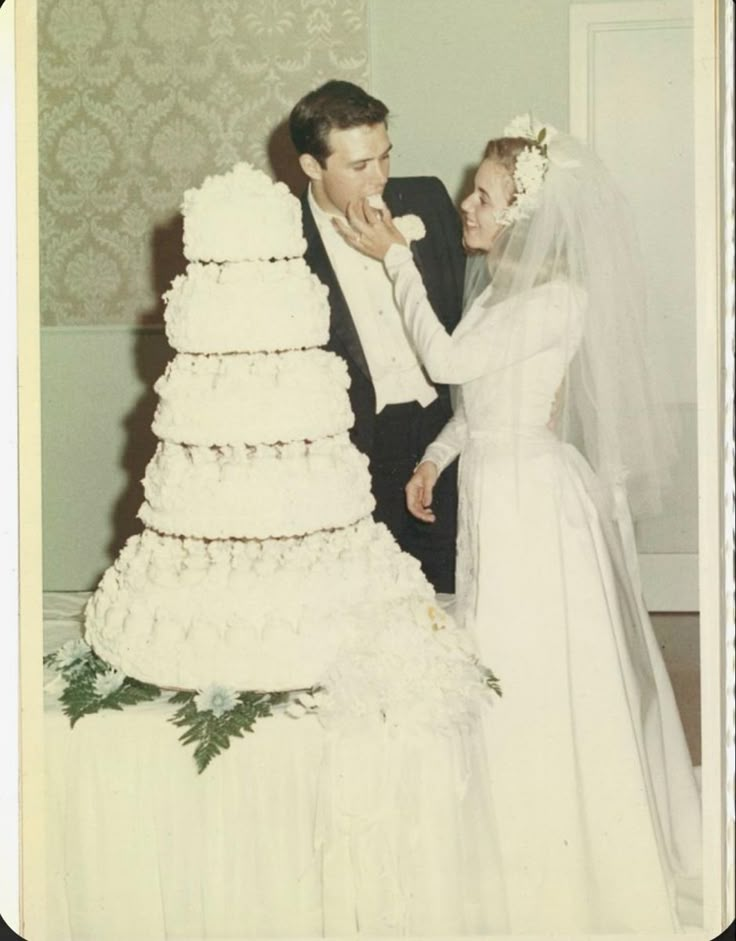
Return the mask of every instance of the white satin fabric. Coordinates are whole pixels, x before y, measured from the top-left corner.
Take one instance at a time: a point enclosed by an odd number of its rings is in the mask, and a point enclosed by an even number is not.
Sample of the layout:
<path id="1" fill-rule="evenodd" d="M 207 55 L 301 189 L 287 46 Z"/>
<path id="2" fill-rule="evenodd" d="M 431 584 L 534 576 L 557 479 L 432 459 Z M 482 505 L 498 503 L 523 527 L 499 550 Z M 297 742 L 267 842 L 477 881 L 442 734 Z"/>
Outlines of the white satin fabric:
<path id="1" fill-rule="evenodd" d="M 47 937 L 59 941 L 110 941 L 276 937 L 504 934 L 506 921 L 495 826 L 488 794 L 483 736 L 478 728 L 405 739 L 376 722 L 330 736 L 312 714 L 295 720 L 283 714 L 258 721 L 253 733 L 235 741 L 198 776 L 189 746 L 178 743 L 180 730 L 167 721 L 176 708 L 160 701 L 83 717 L 72 729 L 61 710 L 49 671 L 45 724 Z M 83 594 L 49 596 L 46 614 L 46 653 L 79 634 Z"/>
<path id="2" fill-rule="evenodd" d="M 577 932 L 674 931 L 699 920 L 701 838 L 699 795 L 672 690 L 641 598 L 632 528 L 623 493 L 605 494 L 583 456 L 548 429 L 553 400 L 584 329 L 585 300 L 560 281 L 535 288 L 510 318 L 505 303 L 482 310 L 476 302 L 450 338 L 434 316 L 408 250 L 393 246 L 385 259 L 407 327 L 433 380 L 460 384 L 456 415 L 425 455 L 442 469 L 460 454 L 457 616 L 473 634 L 483 660 L 500 679 L 504 697 L 487 721 L 491 787 L 512 932 Z"/>

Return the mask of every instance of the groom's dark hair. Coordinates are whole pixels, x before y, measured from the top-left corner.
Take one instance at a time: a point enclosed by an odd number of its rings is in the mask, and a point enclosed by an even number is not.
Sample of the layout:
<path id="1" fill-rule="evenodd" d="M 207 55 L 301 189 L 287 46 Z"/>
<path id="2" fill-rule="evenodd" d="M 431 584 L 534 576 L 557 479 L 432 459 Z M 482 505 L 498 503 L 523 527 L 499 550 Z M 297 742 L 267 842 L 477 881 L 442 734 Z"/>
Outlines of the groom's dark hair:
<path id="1" fill-rule="evenodd" d="M 362 88 L 348 81 L 331 80 L 301 98 L 293 108 L 289 118 L 289 130 L 292 142 L 298 154 L 311 154 L 323 168 L 330 153 L 327 139 L 331 130 L 378 124 L 387 124 L 388 109 L 384 103 L 365 92 Z"/>

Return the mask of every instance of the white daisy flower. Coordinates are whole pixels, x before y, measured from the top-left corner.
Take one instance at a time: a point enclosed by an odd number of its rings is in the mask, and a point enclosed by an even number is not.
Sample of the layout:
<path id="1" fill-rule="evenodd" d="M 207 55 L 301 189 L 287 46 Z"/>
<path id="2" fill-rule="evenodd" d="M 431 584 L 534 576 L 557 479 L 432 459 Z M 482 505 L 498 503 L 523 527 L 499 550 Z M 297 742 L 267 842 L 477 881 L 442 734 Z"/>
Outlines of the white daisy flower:
<path id="1" fill-rule="evenodd" d="M 205 689 L 200 691 L 194 699 L 198 712 L 211 711 L 216 718 L 221 716 L 226 712 L 230 711 L 237 705 L 238 699 L 238 692 L 232 688 L 213 684 Z"/>
<path id="2" fill-rule="evenodd" d="M 86 658 L 91 654 L 91 647 L 82 639 L 69 640 L 56 652 L 55 657 L 54 664 L 57 670 L 63 670 L 76 664 Z"/>
<path id="3" fill-rule="evenodd" d="M 106 698 L 116 692 L 122 685 L 125 678 L 125 674 L 119 670 L 111 668 L 96 677 L 94 685 L 94 690 L 96 694 L 102 698 Z"/>

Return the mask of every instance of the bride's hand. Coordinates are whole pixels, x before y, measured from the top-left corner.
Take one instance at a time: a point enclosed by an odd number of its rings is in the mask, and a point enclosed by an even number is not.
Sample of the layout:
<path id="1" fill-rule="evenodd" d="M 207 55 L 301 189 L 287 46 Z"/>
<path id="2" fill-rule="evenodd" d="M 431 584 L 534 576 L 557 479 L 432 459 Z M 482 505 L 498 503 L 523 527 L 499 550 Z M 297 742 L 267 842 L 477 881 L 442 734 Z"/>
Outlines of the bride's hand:
<path id="1" fill-rule="evenodd" d="M 406 241 L 394 224 L 388 208 L 374 209 L 365 198 L 359 203 L 349 203 L 346 208 L 347 226 L 341 219 L 333 218 L 333 225 L 348 244 L 370 257 L 382 261 L 392 244 L 407 245 Z"/>
<path id="2" fill-rule="evenodd" d="M 405 488 L 406 502 L 409 512 L 417 518 L 425 522 L 432 523 L 436 518 L 431 508 L 434 487 L 438 478 L 438 469 L 433 461 L 424 461 L 418 465 Z"/>

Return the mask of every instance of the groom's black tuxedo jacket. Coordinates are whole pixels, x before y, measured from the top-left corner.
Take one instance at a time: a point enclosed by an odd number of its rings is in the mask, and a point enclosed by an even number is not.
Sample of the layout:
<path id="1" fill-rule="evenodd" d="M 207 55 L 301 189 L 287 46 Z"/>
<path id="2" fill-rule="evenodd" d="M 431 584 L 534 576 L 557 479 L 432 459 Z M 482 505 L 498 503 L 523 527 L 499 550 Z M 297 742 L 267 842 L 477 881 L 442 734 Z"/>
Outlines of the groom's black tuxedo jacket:
<path id="1" fill-rule="evenodd" d="M 383 197 L 393 216 L 416 214 L 423 220 L 426 230 L 425 237 L 411 245 L 417 266 L 423 278 L 432 307 L 450 333 L 460 319 L 464 272 L 464 256 L 461 243 L 461 227 L 458 215 L 443 184 L 435 177 L 393 178 L 386 185 Z M 326 348 L 334 352 L 346 361 L 351 381 L 349 394 L 356 421 L 350 435 L 354 444 L 371 458 L 373 450 L 375 418 L 375 392 L 359 337 L 346 301 L 321 239 L 305 193 L 302 199 L 303 225 L 307 248 L 304 258 L 310 268 L 328 288 L 331 314 L 330 337 Z M 451 412 L 448 386 L 436 385 L 441 407 L 449 420 Z"/>

